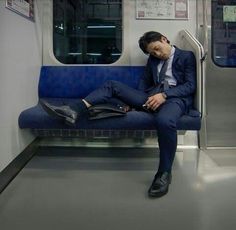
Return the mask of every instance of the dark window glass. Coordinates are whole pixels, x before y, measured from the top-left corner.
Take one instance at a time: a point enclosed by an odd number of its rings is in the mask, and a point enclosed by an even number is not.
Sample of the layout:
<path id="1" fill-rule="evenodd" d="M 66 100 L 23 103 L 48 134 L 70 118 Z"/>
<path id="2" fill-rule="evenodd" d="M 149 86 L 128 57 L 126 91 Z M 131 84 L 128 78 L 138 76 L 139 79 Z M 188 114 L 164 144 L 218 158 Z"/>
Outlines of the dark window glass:
<path id="1" fill-rule="evenodd" d="M 215 64 L 224 67 L 236 67 L 236 0 L 212 0 L 212 57 Z"/>
<path id="2" fill-rule="evenodd" d="M 53 48 L 55 57 L 61 62 L 67 64 L 107 64 L 115 62 L 121 56 L 122 46 L 122 0 L 53 0 Z"/>

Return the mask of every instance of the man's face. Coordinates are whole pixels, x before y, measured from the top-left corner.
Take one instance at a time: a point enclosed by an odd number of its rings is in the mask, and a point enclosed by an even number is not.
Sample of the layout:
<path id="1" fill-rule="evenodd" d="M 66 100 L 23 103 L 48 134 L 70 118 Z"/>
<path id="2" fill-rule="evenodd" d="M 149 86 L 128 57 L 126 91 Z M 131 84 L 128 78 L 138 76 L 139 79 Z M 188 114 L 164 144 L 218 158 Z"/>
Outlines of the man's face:
<path id="1" fill-rule="evenodd" d="M 147 45 L 147 49 L 146 49 L 149 54 L 162 60 L 166 60 L 170 57 L 171 51 L 171 45 L 168 43 L 166 38 L 164 37 L 162 37 L 160 41 L 158 41 L 152 42 Z"/>

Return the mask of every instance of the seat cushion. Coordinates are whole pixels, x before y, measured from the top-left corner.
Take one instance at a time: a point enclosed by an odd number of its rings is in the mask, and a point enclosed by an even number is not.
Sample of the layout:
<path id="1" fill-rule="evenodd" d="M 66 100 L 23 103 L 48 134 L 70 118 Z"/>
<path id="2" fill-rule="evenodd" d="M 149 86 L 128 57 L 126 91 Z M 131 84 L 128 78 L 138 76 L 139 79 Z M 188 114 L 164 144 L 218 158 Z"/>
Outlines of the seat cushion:
<path id="1" fill-rule="evenodd" d="M 140 111 L 132 111 L 128 112 L 125 116 L 121 117 L 115 117 L 97 120 L 89 120 L 84 117 L 79 118 L 79 119 L 75 126 L 69 126 L 58 120 L 54 118 L 49 116 L 42 108 L 39 104 L 35 106 L 25 110 L 20 114 L 19 119 L 19 128 L 40 129 L 93 129 L 112 130 L 110 129 L 119 130 L 154 130 L 156 129 L 154 125 L 155 123 L 152 114 L 146 112 Z M 200 113 L 195 110 L 191 110 L 189 115 L 183 115 L 177 124 L 177 130 L 199 130 L 201 126 L 201 120 Z M 57 105 L 69 104 L 73 103 L 77 99 L 69 98 L 47 98 L 46 100 L 50 103 Z"/>

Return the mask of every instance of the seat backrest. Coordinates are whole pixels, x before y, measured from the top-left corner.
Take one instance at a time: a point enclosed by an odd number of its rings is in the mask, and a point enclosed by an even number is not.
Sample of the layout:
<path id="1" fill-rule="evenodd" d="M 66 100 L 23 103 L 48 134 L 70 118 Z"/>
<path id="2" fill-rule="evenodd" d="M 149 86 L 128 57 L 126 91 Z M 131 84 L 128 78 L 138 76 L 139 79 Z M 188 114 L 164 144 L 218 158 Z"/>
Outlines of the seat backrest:
<path id="1" fill-rule="evenodd" d="M 92 91 L 102 85 L 105 81 L 110 80 L 116 80 L 124 83 L 134 88 L 138 88 L 138 82 L 144 71 L 144 66 L 43 66 L 41 69 L 39 84 L 38 93 L 40 98 L 44 97 L 61 98 L 81 98 L 86 96 Z"/>

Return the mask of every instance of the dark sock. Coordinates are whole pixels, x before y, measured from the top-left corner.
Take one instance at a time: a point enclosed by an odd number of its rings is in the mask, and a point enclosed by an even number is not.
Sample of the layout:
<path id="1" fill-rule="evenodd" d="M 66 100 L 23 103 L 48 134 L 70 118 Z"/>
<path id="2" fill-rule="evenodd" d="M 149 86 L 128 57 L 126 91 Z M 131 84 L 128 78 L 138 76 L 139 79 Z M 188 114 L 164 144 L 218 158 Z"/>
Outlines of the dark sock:
<path id="1" fill-rule="evenodd" d="M 78 113 L 79 114 L 88 114 L 88 111 L 87 107 L 84 102 L 83 102 L 80 98 L 77 102 L 70 105 L 71 109 L 72 109 Z"/>

